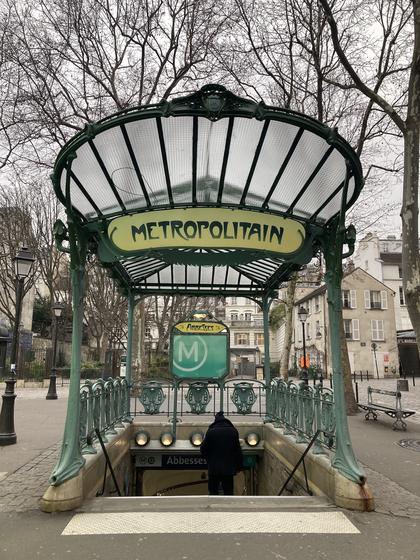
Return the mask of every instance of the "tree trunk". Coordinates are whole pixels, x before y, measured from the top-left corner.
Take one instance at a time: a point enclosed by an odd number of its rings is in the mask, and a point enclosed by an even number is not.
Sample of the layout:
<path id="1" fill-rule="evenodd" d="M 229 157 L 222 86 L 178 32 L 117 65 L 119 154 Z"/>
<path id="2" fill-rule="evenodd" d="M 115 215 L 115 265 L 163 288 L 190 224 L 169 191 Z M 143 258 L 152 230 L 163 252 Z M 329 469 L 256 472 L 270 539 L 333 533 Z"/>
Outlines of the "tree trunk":
<path id="1" fill-rule="evenodd" d="M 288 379 L 289 362 L 290 352 L 293 330 L 293 315 L 295 300 L 295 294 L 298 275 L 296 272 L 290 278 L 287 290 L 285 306 L 286 307 L 285 328 L 284 350 L 283 351 L 280 362 L 280 377 L 286 380 Z"/>
<path id="2" fill-rule="evenodd" d="M 406 130 L 404 136 L 404 168 L 403 203 L 401 212 L 402 228 L 402 261 L 403 283 L 407 308 L 417 339 L 417 345 L 420 353 L 420 264 L 418 218 L 419 210 L 418 198 L 419 184 L 419 151 L 420 107 L 420 2 L 413 2 L 415 39 L 413 53 L 413 58 L 410 76 L 408 98 L 408 107 L 406 125 Z"/>
<path id="3" fill-rule="evenodd" d="M 350 364 L 347 345 L 344 328 L 344 322 L 342 316 L 342 310 L 340 311 L 341 317 L 340 325 L 341 335 L 341 360 L 344 384 L 344 389 L 347 415 L 353 415 L 359 412 L 353 389 L 353 385 L 352 380 Z"/>

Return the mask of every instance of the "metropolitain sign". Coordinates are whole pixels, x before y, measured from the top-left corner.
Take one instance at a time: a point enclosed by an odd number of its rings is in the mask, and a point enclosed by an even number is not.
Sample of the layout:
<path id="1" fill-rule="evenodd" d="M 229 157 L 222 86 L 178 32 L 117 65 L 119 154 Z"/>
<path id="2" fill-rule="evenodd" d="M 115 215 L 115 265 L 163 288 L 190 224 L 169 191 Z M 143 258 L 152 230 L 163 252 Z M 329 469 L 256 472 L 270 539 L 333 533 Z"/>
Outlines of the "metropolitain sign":
<path id="1" fill-rule="evenodd" d="M 108 237 L 117 249 L 127 253 L 145 250 L 173 248 L 219 248 L 244 249 L 286 254 L 293 253 L 301 248 L 305 238 L 305 227 L 298 221 L 269 214 L 237 209 L 217 208 L 187 208 L 145 212 L 116 218 L 108 224 Z"/>

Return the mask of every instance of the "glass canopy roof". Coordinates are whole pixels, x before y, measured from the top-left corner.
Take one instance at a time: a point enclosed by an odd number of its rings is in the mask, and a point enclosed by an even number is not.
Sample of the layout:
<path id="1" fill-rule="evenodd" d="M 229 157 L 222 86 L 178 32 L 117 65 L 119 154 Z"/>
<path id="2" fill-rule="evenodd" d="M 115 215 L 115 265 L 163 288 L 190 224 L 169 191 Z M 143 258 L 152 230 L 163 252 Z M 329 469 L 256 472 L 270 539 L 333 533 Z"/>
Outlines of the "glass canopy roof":
<path id="1" fill-rule="evenodd" d="M 335 130 L 296 112 L 268 106 L 237 97 L 220 86 L 208 85 L 193 95 L 158 104 L 126 110 L 89 126 L 70 141 L 59 154 L 52 178 L 57 195 L 74 215 L 78 223 L 99 246 L 98 253 L 101 260 L 113 269 L 113 274 L 125 286 L 143 293 L 176 292 L 211 294 L 242 293 L 246 295 L 261 294 L 274 289 L 296 269 L 311 259 L 317 247 L 317 238 L 330 220 L 354 203 L 362 187 L 362 174 L 359 160 L 349 145 Z M 104 232 L 113 218 L 147 212 L 152 216 L 157 209 L 208 208 L 208 220 L 220 208 L 240 209 L 296 220 L 306 232 L 302 249 L 287 256 L 257 249 L 252 251 L 240 247 L 194 246 L 194 242 L 181 244 L 177 247 L 156 247 L 131 253 L 114 251 L 110 256 Z"/>

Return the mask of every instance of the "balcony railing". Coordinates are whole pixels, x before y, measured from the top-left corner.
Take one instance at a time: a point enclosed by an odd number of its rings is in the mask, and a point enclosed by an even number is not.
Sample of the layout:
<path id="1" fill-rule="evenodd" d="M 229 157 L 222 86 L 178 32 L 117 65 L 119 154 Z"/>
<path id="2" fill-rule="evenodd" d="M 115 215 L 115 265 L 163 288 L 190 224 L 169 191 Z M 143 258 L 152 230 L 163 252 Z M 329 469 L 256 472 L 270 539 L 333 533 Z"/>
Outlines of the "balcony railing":
<path id="1" fill-rule="evenodd" d="M 256 328 L 263 328 L 263 320 L 257 320 L 259 319 L 255 320 L 227 320 L 226 323 L 231 327 L 235 327 Z"/>

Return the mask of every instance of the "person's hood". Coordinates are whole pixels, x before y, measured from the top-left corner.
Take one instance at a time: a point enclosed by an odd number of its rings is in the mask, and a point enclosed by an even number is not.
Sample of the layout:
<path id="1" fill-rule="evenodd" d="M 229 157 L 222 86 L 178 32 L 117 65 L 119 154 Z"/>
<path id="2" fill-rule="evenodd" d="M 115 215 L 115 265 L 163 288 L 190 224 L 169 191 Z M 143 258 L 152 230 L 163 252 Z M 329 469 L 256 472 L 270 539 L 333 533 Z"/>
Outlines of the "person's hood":
<path id="1" fill-rule="evenodd" d="M 215 419 L 213 423 L 209 425 L 209 429 L 222 427 L 227 426 L 234 427 L 233 423 L 228 419 L 225 417 L 223 411 L 219 411 L 215 416 Z"/>

